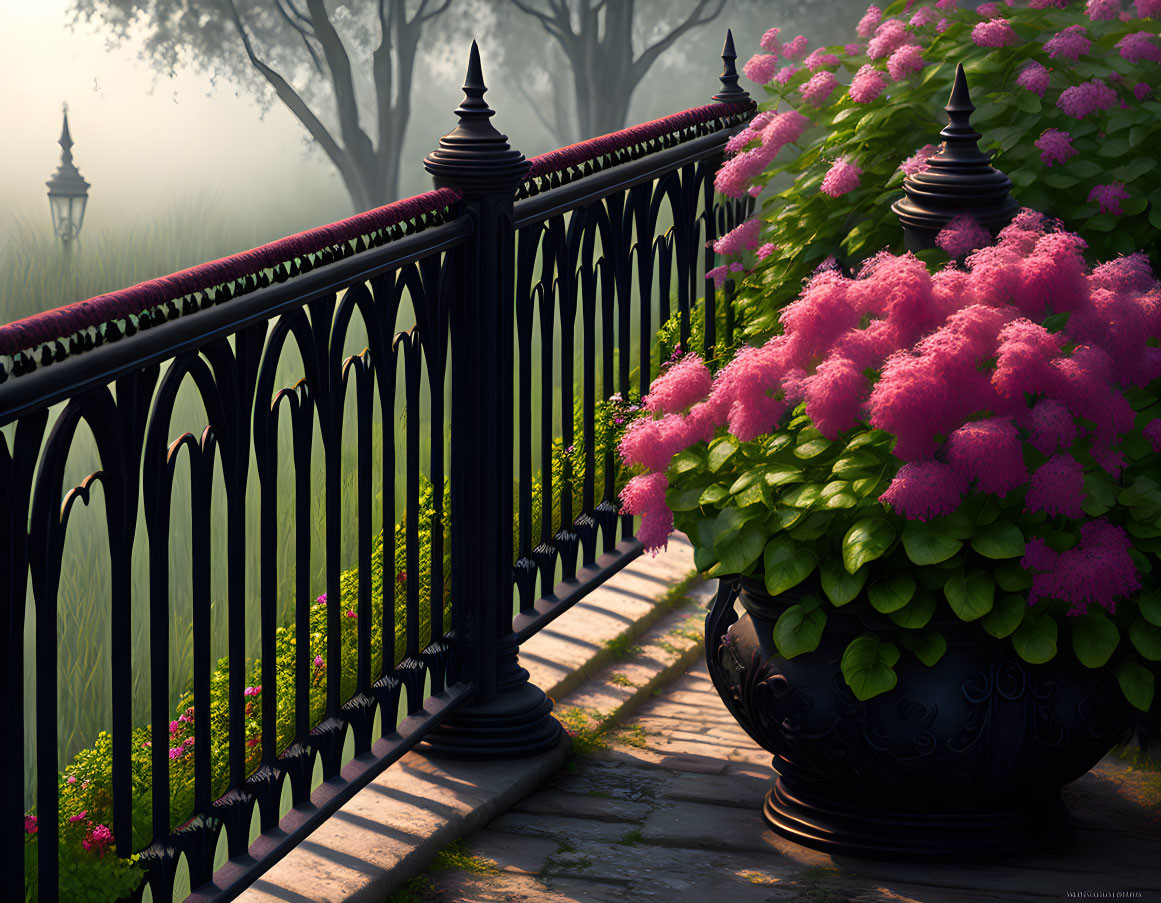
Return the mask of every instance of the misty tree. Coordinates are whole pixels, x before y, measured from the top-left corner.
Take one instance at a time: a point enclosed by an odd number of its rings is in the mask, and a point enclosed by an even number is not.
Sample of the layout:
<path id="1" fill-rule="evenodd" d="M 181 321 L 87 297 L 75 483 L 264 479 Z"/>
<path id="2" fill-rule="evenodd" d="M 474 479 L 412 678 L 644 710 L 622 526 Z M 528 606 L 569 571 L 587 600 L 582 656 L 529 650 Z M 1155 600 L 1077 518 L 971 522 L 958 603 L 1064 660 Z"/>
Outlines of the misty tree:
<path id="1" fill-rule="evenodd" d="M 605 134 L 625 127 L 634 90 L 657 60 L 690 30 L 709 23 L 719 16 L 728 0 L 698 0 L 676 24 L 665 23 L 675 14 L 669 3 L 637 5 L 636 0 L 542 0 L 508 0 L 512 7 L 538 23 L 558 48 L 571 70 L 575 130 L 568 121 L 562 90 L 568 81 L 552 77 L 553 99 L 545 124 L 561 143 Z M 634 31 L 641 33 L 639 53 L 634 48 Z"/>
<path id="2" fill-rule="evenodd" d="M 97 21 L 110 29 L 117 43 L 129 37 L 131 29 L 145 28 L 145 52 L 160 68 L 172 71 L 189 60 L 212 73 L 213 82 L 222 76 L 261 96 L 274 92 L 336 167 L 357 210 L 366 210 L 396 200 L 402 147 L 412 108 L 412 77 L 425 26 L 448 10 L 451 0 L 387 0 L 346 4 L 313 0 L 73 0 L 74 20 Z"/>

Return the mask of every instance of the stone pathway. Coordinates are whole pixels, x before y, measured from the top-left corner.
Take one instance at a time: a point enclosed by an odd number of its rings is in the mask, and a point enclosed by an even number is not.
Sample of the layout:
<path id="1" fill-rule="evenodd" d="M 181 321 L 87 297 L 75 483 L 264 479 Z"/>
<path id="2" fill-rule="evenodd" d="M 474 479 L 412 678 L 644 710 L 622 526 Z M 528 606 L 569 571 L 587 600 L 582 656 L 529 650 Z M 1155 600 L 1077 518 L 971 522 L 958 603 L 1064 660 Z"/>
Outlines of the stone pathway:
<path id="1" fill-rule="evenodd" d="M 642 706 L 633 721 L 613 731 L 594 751 L 573 757 L 551 782 L 469 837 L 453 861 L 465 866 L 430 873 L 390 899 L 428 903 L 623 903 L 642 899 L 678 903 L 888 903 L 1008 903 L 1074 899 L 1161 900 L 1161 774 L 1134 770 L 1112 755 L 1065 791 L 1075 822 L 1065 844 L 1055 850 L 987 867 L 884 864 L 819 853 L 785 841 L 766 828 L 759 810 L 773 777 L 769 754 L 754 745 L 722 706 L 702 662 Z"/>

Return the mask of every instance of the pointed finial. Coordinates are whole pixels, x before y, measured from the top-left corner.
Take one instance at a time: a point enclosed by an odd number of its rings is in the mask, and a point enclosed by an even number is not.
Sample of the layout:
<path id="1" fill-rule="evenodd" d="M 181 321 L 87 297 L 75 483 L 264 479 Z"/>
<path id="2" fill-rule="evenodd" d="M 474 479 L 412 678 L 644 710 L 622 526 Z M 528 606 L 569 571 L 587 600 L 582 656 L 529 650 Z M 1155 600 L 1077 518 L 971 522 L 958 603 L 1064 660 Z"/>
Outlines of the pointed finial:
<path id="1" fill-rule="evenodd" d="M 948 125 L 939 133 L 943 141 L 940 151 L 928 160 L 927 170 L 906 177 L 902 186 L 907 196 L 892 205 L 904 228 L 906 249 L 912 251 L 936 247 L 935 238 L 945 225 L 959 215 L 968 214 L 994 235 L 1012 220 L 1021 205 L 1009 194 L 1013 183 L 1007 176 L 990 165 L 991 156 L 980 151 L 978 144 L 981 135 L 970 125 L 970 117 L 975 108 L 970 99 L 964 68 L 959 63 L 947 107 Z"/>
<path id="2" fill-rule="evenodd" d="M 58 141 L 63 150 L 63 154 L 67 160 L 71 161 L 71 148 L 74 142 L 72 141 L 68 126 L 67 113 L 67 102 L 62 104 L 62 130 L 61 135 Z"/>
<path id="3" fill-rule="evenodd" d="M 750 95 L 743 89 L 738 86 L 739 77 L 735 67 L 736 54 L 731 29 L 727 29 L 727 34 L 721 56 L 724 64 L 722 73 L 719 77 L 722 87 L 720 91 L 712 97 L 713 100 L 724 103 L 746 103 L 751 102 Z"/>
<path id="4" fill-rule="evenodd" d="M 527 171 L 530 164 L 520 152 L 507 145 L 507 136 L 499 132 L 488 120 L 495 114 L 483 97 L 487 90 L 483 79 L 480 53 L 477 44 L 473 39 L 463 88 L 464 98 L 455 111 L 460 121 L 451 132 L 440 139 L 439 148 L 427 155 L 424 161 L 425 168 L 432 174 L 438 187 L 451 186 L 474 186 L 480 189 L 496 184 L 515 184 Z"/>

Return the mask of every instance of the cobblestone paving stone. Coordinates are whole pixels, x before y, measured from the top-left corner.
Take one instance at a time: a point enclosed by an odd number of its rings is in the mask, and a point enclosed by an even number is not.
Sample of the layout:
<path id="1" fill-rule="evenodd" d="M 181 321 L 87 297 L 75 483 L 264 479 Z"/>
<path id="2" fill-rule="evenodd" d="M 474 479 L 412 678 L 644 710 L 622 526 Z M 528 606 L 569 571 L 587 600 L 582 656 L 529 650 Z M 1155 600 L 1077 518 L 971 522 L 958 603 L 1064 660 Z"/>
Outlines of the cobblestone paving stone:
<path id="1" fill-rule="evenodd" d="M 434 872 L 416 899 L 428 903 L 623 903 L 640 900 L 680 903 L 955 903 L 1027 903 L 1083 897 L 1081 892 L 1121 893 L 1120 899 L 1161 901 L 1161 808 L 1158 804 L 1157 776 L 1134 771 L 1112 755 L 1065 791 L 1075 823 L 1066 843 L 1056 850 L 988 867 L 877 863 L 819 853 L 784 840 L 765 827 L 759 808 L 774 777 L 769 754 L 755 745 L 725 711 L 702 662 L 644 705 L 630 723 L 612 732 L 605 748 L 572 758 L 553 781 L 465 840 L 465 850 L 487 862 L 486 871 Z"/>

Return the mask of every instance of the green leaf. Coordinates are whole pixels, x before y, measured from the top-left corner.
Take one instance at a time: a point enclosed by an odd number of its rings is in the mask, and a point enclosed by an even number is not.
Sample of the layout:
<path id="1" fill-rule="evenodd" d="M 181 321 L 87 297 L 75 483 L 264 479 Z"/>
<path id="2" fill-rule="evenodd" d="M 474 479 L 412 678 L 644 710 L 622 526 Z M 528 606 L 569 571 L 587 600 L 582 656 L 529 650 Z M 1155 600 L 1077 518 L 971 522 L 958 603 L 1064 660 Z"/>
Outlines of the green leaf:
<path id="1" fill-rule="evenodd" d="M 937 601 L 933 594 L 925 590 L 920 590 L 907 605 L 896 611 L 887 614 L 898 626 L 909 630 L 922 628 L 929 622 L 937 607 Z"/>
<path id="2" fill-rule="evenodd" d="M 1130 183 L 1142 175 L 1152 170 L 1157 164 L 1156 158 L 1146 156 L 1139 156 L 1124 165 L 1113 170 L 1111 174 L 1112 178 L 1126 183 Z"/>
<path id="3" fill-rule="evenodd" d="M 1138 652 L 1143 657 L 1151 661 L 1161 661 L 1161 627 L 1152 624 L 1143 618 L 1138 616 L 1130 627 L 1129 634 L 1131 642 Z"/>
<path id="4" fill-rule="evenodd" d="M 869 573 L 869 568 L 861 568 L 854 574 L 849 574 L 841 561 L 829 555 L 820 566 L 820 575 L 822 588 L 828 599 L 837 607 L 847 604 L 857 596 L 865 584 Z"/>
<path id="5" fill-rule="evenodd" d="M 778 465 L 767 468 L 764 472 L 764 479 L 767 485 L 773 488 L 780 485 L 801 481 L 805 479 L 802 468 L 791 465 Z"/>
<path id="6" fill-rule="evenodd" d="M 1031 91 L 1021 90 L 1016 93 L 1016 105 L 1023 113 L 1039 113 L 1041 110 L 1041 105 L 1040 98 Z"/>
<path id="7" fill-rule="evenodd" d="M 694 550 L 694 561 L 695 567 L 699 572 L 704 572 L 710 569 L 718 561 L 711 549 L 701 545 L 695 545 Z"/>
<path id="8" fill-rule="evenodd" d="M 810 459 L 816 457 L 826 451 L 832 445 L 831 441 L 820 435 L 815 435 L 816 431 L 804 431 L 793 452 L 794 456 L 800 459 Z M 806 437 L 804 442 L 802 436 Z"/>
<path id="9" fill-rule="evenodd" d="M 1161 626 L 1161 590 L 1149 590 L 1141 593 L 1137 599 L 1140 613 L 1145 620 L 1156 626 Z"/>
<path id="10" fill-rule="evenodd" d="M 935 564 L 949 559 L 962 549 L 963 542 L 916 520 L 908 520 L 904 528 L 903 535 L 903 544 L 909 559 L 915 564 L 920 565 Z"/>
<path id="11" fill-rule="evenodd" d="M 824 533 L 833 518 L 833 512 L 816 512 L 806 517 L 799 523 L 789 530 L 790 535 L 800 541 L 807 541 L 816 539 Z"/>
<path id="12" fill-rule="evenodd" d="M 774 520 L 778 529 L 785 530 L 791 527 L 807 514 L 806 510 L 781 506 L 776 506 L 774 513 Z"/>
<path id="13" fill-rule="evenodd" d="M 1000 563 L 994 570 L 996 581 L 1000 588 L 1008 592 L 1017 593 L 1030 588 L 1033 582 L 1033 574 L 1021 566 L 1018 561 L 1007 560 Z"/>
<path id="14" fill-rule="evenodd" d="M 1071 619 L 1073 648 L 1078 660 L 1087 668 L 1100 668 L 1106 664 L 1118 645 L 1120 637 L 1119 632 L 1115 624 L 1103 614 L 1091 613 Z"/>
<path id="15" fill-rule="evenodd" d="M 779 653 L 782 657 L 789 659 L 801 654 L 814 651 L 818 647 L 826 622 L 826 616 L 819 606 L 817 600 L 791 606 L 780 615 L 773 629 L 773 637 Z"/>
<path id="16" fill-rule="evenodd" d="M 1040 664 L 1051 660 L 1057 653 L 1058 628 L 1054 619 L 1048 615 L 1029 612 L 1020 626 L 1012 635 L 1011 639 L 1014 649 L 1022 659 L 1032 664 Z"/>
<path id="17" fill-rule="evenodd" d="M 717 473 L 725 464 L 738 451 L 739 445 L 737 438 L 727 434 L 714 440 L 709 447 L 708 468 L 711 473 Z"/>
<path id="18" fill-rule="evenodd" d="M 721 537 L 715 547 L 715 551 L 727 573 L 742 573 L 754 563 L 763 552 L 766 536 L 764 531 L 753 525 L 748 524 L 734 535 Z"/>
<path id="19" fill-rule="evenodd" d="M 1024 537 L 1019 528 L 1010 522 L 1001 520 L 995 522 L 982 530 L 972 538 L 971 547 L 977 552 L 985 557 L 993 559 L 1005 559 L 1021 557 L 1024 553 L 1025 543 Z"/>
<path id="20" fill-rule="evenodd" d="M 759 504 L 763 504 L 769 507 L 772 503 L 770 496 L 770 491 L 763 481 L 759 479 L 742 490 L 735 498 L 735 502 L 740 508 L 744 508 Z"/>
<path id="21" fill-rule="evenodd" d="M 979 622 L 987 633 L 998 639 L 1002 639 L 1012 634 L 1020 625 L 1028 608 L 1025 597 L 1016 593 L 1005 593 L 996 599 L 992 609 Z"/>
<path id="22" fill-rule="evenodd" d="M 703 455 L 699 452 L 692 449 L 686 449 L 675 455 L 670 464 L 670 470 L 674 475 L 679 475 L 688 471 L 702 467 L 705 464 Z"/>
<path id="23" fill-rule="evenodd" d="M 868 596 L 873 607 L 878 611 L 885 613 L 896 612 L 908 604 L 914 596 L 916 588 L 916 582 L 907 572 L 897 572 L 888 578 L 872 585 L 868 590 Z"/>
<path id="24" fill-rule="evenodd" d="M 666 503 L 670 510 L 676 512 L 696 510 L 699 506 L 703 490 L 699 487 L 680 489 L 671 486 L 666 492 Z"/>
<path id="25" fill-rule="evenodd" d="M 735 495 L 741 492 L 759 478 L 760 474 L 757 470 L 749 470 L 737 478 L 728 490 L 730 495 Z"/>
<path id="26" fill-rule="evenodd" d="M 728 489 L 724 483 L 717 483 L 706 488 L 699 497 L 699 505 L 715 505 L 721 502 L 728 494 Z"/>
<path id="27" fill-rule="evenodd" d="M 943 635 L 937 631 L 930 631 L 919 637 L 912 634 L 903 634 L 899 639 L 921 662 L 929 667 L 934 666 L 945 655 L 947 648 L 947 642 Z"/>
<path id="28" fill-rule="evenodd" d="M 847 454 L 836 461 L 831 470 L 832 477 L 845 477 L 849 474 L 861 471 L 869 468 L 882 469 L 882 462 L 876 454 L 868 450 L 858 450 L 851 454 Z"/>
<path id="29" fill-rule="evenodd" d="M 865 564 L 882 556 L 895 540 L 895 529 L 886 518 L 874 517 L 857 520 L 846 533 L 842 545 L 842 555 L 845 568 L 850 573 L 855 573 Z"/>
<path id="30" fill-rule="evenodd" d="M 818 500 L 822 488 L 814 483 L 803 483 L 783 495 L 781 499 L 782 504 L 793 507 L 806 509 L 814 505 Z"/>
<path id="31" fill-rule="evenodd" d="M 795 586 L 813 572 L 817 563 L 816 555 L 810 549 L 799 545 L 789 536 L 777 536 L 765 546 L 763 557 L 764 569 L 764 580 L 767 590 L 771 595 L 776 596 Z"/>
<path id="32" fill-rule="evenodd" d="M 1137 709 L 1143 711 L 1148 711 L 1153 700 L 1155 680 L 1153 673 L 1135 661 L 1130 659 L 1122 662 L 1116 669 L 1116 675 L 1122 691 L 1129 702 Z"/>
<path id="33" fill-rule="evenodd" d="M 841 669 L 847 684 L 858 700 L 864 701 L 894 688 L 897 678 L 892 666 L 898 661 L 899 651 L 895 644 L 882 642 L 872 635 L 866 634 L 851 641 L 844 652 L 841 662 Z"/>
<path id="34" fill-rule="evenodd" d="M 972 621 L 981 618 L 993 608 L 995 585 L 993 577 L 981 569 L 975 569 L 966 575 L 959 573 L 953 574 L 944 585 L 944 594 L 956 615 L 963 621 Z"/>

